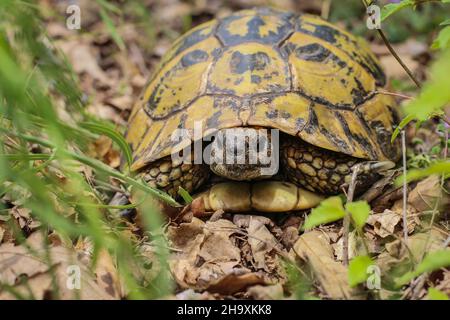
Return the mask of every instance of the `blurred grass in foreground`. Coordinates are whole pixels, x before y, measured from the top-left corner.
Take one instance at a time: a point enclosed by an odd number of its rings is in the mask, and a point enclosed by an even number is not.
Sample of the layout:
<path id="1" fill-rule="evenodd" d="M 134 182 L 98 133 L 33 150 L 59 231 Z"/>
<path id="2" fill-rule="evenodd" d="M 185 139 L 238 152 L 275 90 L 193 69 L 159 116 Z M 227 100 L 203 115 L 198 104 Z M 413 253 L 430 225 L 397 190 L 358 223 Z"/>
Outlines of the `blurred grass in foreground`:
<path id="1" fill-rule="evenodd" d="M 127 192 L 133 186 L 141 191 L 141 199 L 145 200 L 150 195 L 156 195 L 171 203 L 170 198 L 146 186 L 138 180 L 117 171 L 83 153 L 99 134 L 108 134 L 108 126 L 85 113 L 76 79 L 70 67 L 47 38 L 41 22 L 39 10 L 33 1 L 1 0 L 0 5 L 0 212 L 8 212 L 9 206 L 2 199 L 5 195 L 18 194 L 13 189 L 20 189 L 22 206 L 31 210 L 31 216 L 42 223 L 40 231 L 46 235 L 53 231 L 73 244 L 81 237 L 93 243 L 93 265 L 101 249 L 106 249 L 115 257 L 121 275 L 125 282 L 128 298 L 158 298 L 170 293 L 171 287 L 167 267 L 162 267 L 153 283 L 146 283 L 137 277 L 133 266 L 139 263 L 140 256 L 136 245 L 125 233 L 125 226 L 118 217 L 113 207 L 105 203 L 113 192 L 103 193 L 95 188 L 95 183 L 110 184 L 112 177 L 121 180 Z M 153 237 L 160 225 L 157 210 L 147 205 L 142 208 L 143 215 L 147 217 L 148 242 L 153 245 L 162 265 L 166 263 L 167 250 L 162 237 Z M 126 147 L 120 137 L 111 133 L 110 137 L 126 152 Z M 16 230 L 15 239 L 19 243 L 27 237 L 22 230 Z M 60 119 L 62 109 L 70 115 L 70 121 Z M 86 176 L 86 166 L 93 169 L 93 177 Z"/>

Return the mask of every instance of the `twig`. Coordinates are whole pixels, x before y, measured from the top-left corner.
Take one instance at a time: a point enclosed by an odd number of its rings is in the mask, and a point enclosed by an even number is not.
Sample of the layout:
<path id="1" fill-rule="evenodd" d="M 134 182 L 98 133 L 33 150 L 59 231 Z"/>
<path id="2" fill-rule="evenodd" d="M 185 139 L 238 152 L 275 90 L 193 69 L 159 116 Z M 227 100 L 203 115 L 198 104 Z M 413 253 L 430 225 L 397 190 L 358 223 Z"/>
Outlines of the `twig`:
<path id="1" fill-rule="evenodd" d="M 350 216 L 347 210 L 343 220 L 343 261 L 344 265 L 348 265 L 349 263 L 349 249 L 348 244 L 349 238 Z M 353 202 L 355 188 L 356 186 L 356 181 L 360 167 L 359 163 L 353 167 L 353 170 L 350 184 L 348 190 L 347 199 L 347 203 Z"/>
<path id="2" fill-rule="evenodd" d="M 413 74 L 410 70 L 401 59 L 396 52 L 392 46 L 384 33 L 381 29 L 382 28 L 378 28 L 377 31 L 380 36 L 388 49 L 390 52 L 402 67 L 408 75 L 418 88 L 421 88 L 421 85 L 419 81 L 415 78 Z M 366 0 L 362 0 L 362 1 L 366 8 L 367 10 L 368 6 Z"/>
<path id="3" fill-rule="evenodd" d="M 438 207 L 441 201 L 442 197 L 442 192 L 438 197 L 434 206 L 430 223 L 429 227 L 430 229 L 429 234 L 428 234 L 424 248 L 424 252 L 422 254 L 421 260 L 423 260 L 428 250 L 428 246 L 431 240 L 431 234 L 436 215 Z M 429 273 L 424 273 L 418 277 L 416 282 L 413 283 L 412 287 L 412 300 L 417 299 L 422 289 L 426 282 Z M 444 160 L 446 160 L 448 155 L 448 130 L 445 130 L 445 139 Z M 450 243 L 450 235 L 443 243 L 443 248 L 446 248 Z M 444 181 L 444 174 L 441 177 L 441 188 L 443 187 Z"/>
<path id="4" fill-rule="evenodd" d="M 391 45 L 389 41 L 382 30 L 381 29 L 377 29 L 378 32 L 380 36 L 384 42 L 390 52 L 402 67 L 408 75 L 418 88 L 422 88 L 420 83 L 414 76 L 411 71 L 404 63 L 395 51 L 393 47 Z"/>
<path id="5" fill-rule="evenodd" d="M 387 91 L 379 89 L 378 88 L 375 92 L 377 95 L 377 93 L 381 94 L 394 96 L 410 100 L 414 99 L 415 98 L 404 94 L 392 92 Z"/>
<path id="6" fill-rule="evenodd" d="M 407 217 L 407 177 L 406 156 L 406 138 L 405 131 L 403 130 L 401 131 L 402 137 L 402 144 L 403 166 L 403 207 L 402 211 L 403 217 L 403 233 L 404 241 L 407 242 L 408 238 Z"/>

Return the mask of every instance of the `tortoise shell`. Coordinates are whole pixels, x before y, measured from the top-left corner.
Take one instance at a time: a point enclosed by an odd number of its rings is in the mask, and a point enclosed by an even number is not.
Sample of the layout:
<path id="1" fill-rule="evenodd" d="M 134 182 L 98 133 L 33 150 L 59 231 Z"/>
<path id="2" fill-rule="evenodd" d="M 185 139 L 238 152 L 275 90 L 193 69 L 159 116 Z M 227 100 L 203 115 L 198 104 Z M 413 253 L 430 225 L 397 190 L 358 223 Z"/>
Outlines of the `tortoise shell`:
<path id="1" fill-rule="evenodd" d="M 399 156 L 398 146 L 390 142 L 393 126 L 399 122 L 394 99 L 390 96 L 377 93 L 377 89 L 384 86 L 386 82 L 385 76 L 376 58 L 370 51 L 366 43 L 316 16 L 291 13 L 268 8 L 240 11 L 224 18 L 211 21 L 198 26 L 177 40 L 165 56 L 137 102 L 130 116 L 128 131 L 126 137 L 133 150 L 134 162 L 131 169 L 137 170 L 154 161 L 179 151 L 193 141 L 189 138 L 175 144 L 170 137 L 176 128 L 193 130 L 196 122 L 201 120 L 203 137 L 225 128 L 248 126 L 275 128 L 322 148 L 369 160 L 397 160 Z"/>

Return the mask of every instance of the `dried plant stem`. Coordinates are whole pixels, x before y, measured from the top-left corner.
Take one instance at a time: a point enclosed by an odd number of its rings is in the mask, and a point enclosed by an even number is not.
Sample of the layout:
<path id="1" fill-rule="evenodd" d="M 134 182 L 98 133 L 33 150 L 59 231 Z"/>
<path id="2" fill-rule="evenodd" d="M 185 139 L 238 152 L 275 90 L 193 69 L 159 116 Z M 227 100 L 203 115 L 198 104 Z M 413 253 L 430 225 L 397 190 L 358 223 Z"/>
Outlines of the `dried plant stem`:
<path id="1" fill-rule="evenodd" d="M 428 246 L 431 240 L 431 234 L 436 215 L 438 211 L 438 207 L 442 199 L 442 190 L 441 193 L 437 199 L 433 209 L 430 224 L 429 226 L 430 230 L 427 237 L 424 249 L 421 260 L 423 260 L 426 255 L 428 251 Z M 419 295 L 425 284 L 428 277 L 428 273 L 424 273 L 418 277 L 416 281 L 412 284 L 412 295 L 411 299 L 414 300 L 418 299 Z M 445 139 L 444 160 L 446 160 L 448 155 L 448 129 L 445 132 Z M 442 248 L 446 248 L 450 243 L 450 236 L 442 243 Z M 441 177 L 441 188 L 443 188 L 444 182 L 444 174 Z"/>
<path id="2" fill-rule="evenodd" d="M 347 211 L 345 217 L 344 215 L 343 224 L 343 261 L 344 265 L 348 265 L 349 263 L 349 234 L 350 220 L 350 216 L 348 212 Z M 355 188 L 356 186 L 356 180 L 358 175 L 359 169 L 359 165 L 355 165 L 353 169 L 351 180 L 348 190 L 347 197 L 347 203 L 353 202 Z"/>
<path id="3" fill-rule="evenodd" d="M 403 213 L 403 233 L 404 241 L 407 242 L 408 238 L 407 217 L 407 177 L 406 156 L 406 138 L 405 131 L 403 130 L 401 131 L 402 139 L 402 146 L 403 168 Z"/>
<path id="4" fill-rule="evenodd" d="M 387 91 L 379 89 L 378 88 L 375 92 L 375 93 L 380 94 L 389 95 L 401 98 L 411 100 L 415 98 L 404 94 L 392 92 Z"/>
<path id="5" fill-rule="evenodd" d="M 384 33 L 381 29 L 377 29 L 377 31 L 383 41 L 390 52 L 402 67 L 408 75 L 418 88 L 422 88 L 420 82 L 416 79 L 411 71 L 405 64 L 398 55 L 392 46 Z M 366 8 L 368 7 L 366 0 L 362 0 L 362 1 Z"/>
<path id="6" fill-rule="evenodd" d="M 422 88 L 420 82 L 416 79 L 411 71 L 405 64 L 397 54 L 382 30 L 381 29 L 377 29 L 378 32 L 383 41 L 390 52 L 402 67 L 408 75 L 418 88 Z"/>

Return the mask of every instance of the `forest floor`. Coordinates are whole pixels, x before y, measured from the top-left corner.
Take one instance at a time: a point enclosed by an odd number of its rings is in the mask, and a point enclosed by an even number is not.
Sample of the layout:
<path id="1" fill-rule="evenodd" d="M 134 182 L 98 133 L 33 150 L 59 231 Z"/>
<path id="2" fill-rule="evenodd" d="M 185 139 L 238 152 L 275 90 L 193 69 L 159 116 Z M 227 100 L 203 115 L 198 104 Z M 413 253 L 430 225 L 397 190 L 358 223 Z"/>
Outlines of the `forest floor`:
<path id="1" fill-rule="evenodd" d="M 88 284 L 78 294 L 80 298 L 120 299 L 127 297 L 138 287 L 165 285 L 168 289 L 154 296 L 183 299 L 317 299 L 423 299 L 450 296 L 450 268 L 442 268 L 421 274 L 415 273 L 426 255 L 447 249 L 450 237 L 448 183 L 437 174 L 407 184 L 406 227 L 403 220 L 403 186 L 394 183 L 403 174 L 400 167 L 391 171 L 358 200 L 366 200 L 370 205 L 370 215 L 362 228 L 351 228 L 348 237 L 348 255 L 350 267 L 344 264 L 344 229 L 342 220 L 316 227 L 306 232 L 302 228 L 309 211 L 286 214 L 234 214 L 219 212 L 207 216 L 199 213 L 194 204 L 177 211 L 161 205 L 164 225 L 149 236 L 142 232 L 142 209 L 112 209 L 108 221 L 120 225 L 120 233 L 132 239 L 133 252 L 138 252 L 143 261 L 129 266 L 139 283 L 134 289 L 127 283 L 118 269 L 119 253 L 101 249 L 95 256 L 95 268 L 89 268 L 95 241 L 86 235 L 69 239 L 56 232 L 41 233 L 42 224 L 22 202 L 19 188 L 0 196 L 7 209 L 0 216 L 0 281 L 10 290 L 0 290 L 0 298 L 28 297 L 29 292 L 35 298 L 55 298 L 55 283 L 64 284 L 70 265 L 82 265 L 83 283 Z M 113 1 L 118 11 L 100 11 L 96 1 L 81 0 L 81 30 L 68 30 L 65 25 L 67 1 L 39 0 L 39 4 L 44 18 L 45 29 L 54 46 L 64 54 L 76 75 L 87 111 L 92 116 L 113 123 L 117 131 L 124 132 L 133 104 L 161 58 L 177 37 L 192 27 L 215 17 L 223 16 L 233 11 L 267 3 L 263 1 L 162 1 Z M 420 126 L 412 124 L 406 127 L 408 169 L 422 168 L 437 159 L 446 159 L 448 142 L 437 121 L 430 120 Z M 425 82 L 433 55 L 429 48 L 435 34 L 431 31 L 409 31 L 408 36 L 402 36 L 403 29 L 390 31 L 396 38 L 393 47 L 418 80 Z M 396 98 L 401 105 L 409 101 L 401 96 L 414 97 L 418 91 L 403 69 L 374 31 L 363 31 L 391 81 L 387 90 L 400 94 Z M 284 1 L 276 1 L 278 7 L 289 10 L 323 15 L 339 25 L 359 33 L 366 19 L 360 5 L 358 14 L 346 16 L 327 1 Z M 110 138 L 102 135 L 88 146 L 87 154 L 120 171 L 122 153 Z M 107 205 L 118 190 L 135 201 L 117 179 L 111 178 L 109 189 L 104 184 L 97 190 Z M 42 249 L 42 237 L 47 237 L 51 263 L 33 259 L 32 251 Z M 86 179 L 94 184 L 95 176 L 91 168 L 79 166 Z M 59 298 L 72 297 L 73 292 L 63 285 L 59 288 Z M 70 122 L 73 114 L 62 107 L 58 112 L 61 118 Z M 74 217 L 75 207 L 61 209 L 63 215 Z M 19 244 L 16 227 L 25 237 Z M 62 181 L 68 179 L 63 172 L 56 172 Z M 168 266 L 169 274 L 161 275 L 164 264 Z M 158 250 L 156 246 L 164 246 L 164 258 Z"/>

